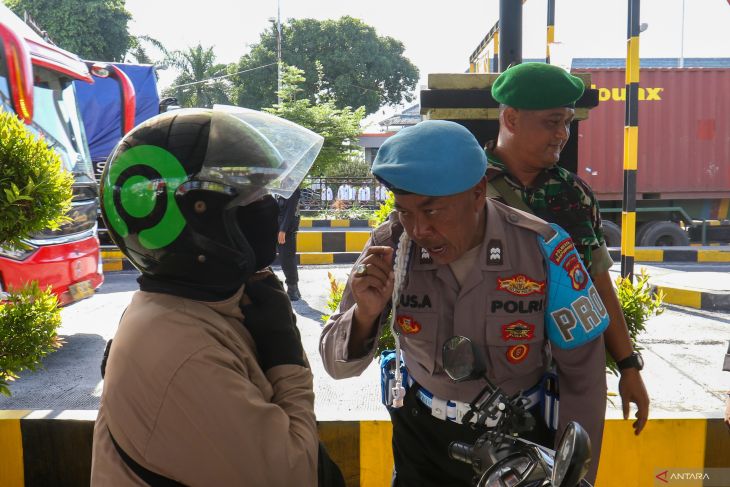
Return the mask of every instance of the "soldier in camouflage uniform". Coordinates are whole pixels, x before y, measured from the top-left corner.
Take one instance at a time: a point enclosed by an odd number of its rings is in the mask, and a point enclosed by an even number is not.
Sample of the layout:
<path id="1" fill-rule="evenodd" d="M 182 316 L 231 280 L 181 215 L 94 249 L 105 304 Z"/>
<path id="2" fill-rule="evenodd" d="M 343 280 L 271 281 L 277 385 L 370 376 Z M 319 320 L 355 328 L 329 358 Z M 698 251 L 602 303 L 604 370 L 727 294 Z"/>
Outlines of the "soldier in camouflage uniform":
<path id="1" fill-rule="evenodd" d="M 531 212 L 547 221 L 559 224 L 570 234 L 612 319 L 604 335 L 608 351 L 617 362 L 621 375 L 619 387 L 623 407 L 624 419 L 628 418 L 631 401 L 637 405 L 636 420 L 633 425 L 636 435 L 640 433 L 648 418 L 649 398 L 640 373 L 643 363 L 639 354 L 633 350 L 626 323 L 608 271 L 612 265 L 603 234 L 598 204 L 590 187 L 576 175 L 557 165 L 561 151 L 570 136 L 570 125 L 574 117 L 574 103 L 582 96 L 584 89 L 582 80 L 557 67 L 540 63 L 522 63 L 503 72 L 492 86 L 492 97 L 501 104 L 499 137 L 486 145 L 487 160 L 488 196 L 495 197 L 516 208 Z"/>

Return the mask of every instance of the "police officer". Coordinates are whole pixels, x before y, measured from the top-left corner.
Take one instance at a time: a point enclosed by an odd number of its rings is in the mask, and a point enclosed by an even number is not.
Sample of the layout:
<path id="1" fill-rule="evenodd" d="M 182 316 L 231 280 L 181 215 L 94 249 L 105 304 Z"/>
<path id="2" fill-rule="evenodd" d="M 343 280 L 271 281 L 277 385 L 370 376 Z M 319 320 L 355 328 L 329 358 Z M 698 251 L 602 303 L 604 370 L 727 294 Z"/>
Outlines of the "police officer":
<path id="1" fill-rule="evenodd" d="M 570 234 L 611 318 L 604 338 L 609 352 L 616 362 L 620 371 L 619 391 L 622 399 L 624 419 L 628 418 L 631 401 L 637 404 L 636 420 L 633 425 L 636 434 L 640 433 L 648 418 L 649 398 L 640 374 L 643 364 L 640 354 L 633 350 L 625 320 L 609 274 L 612 263 L 604 238 L 598 203 L 589 185 L 576 175 L 557 165 L 561 151 L 570 136 L 570 125 L 574 117 L 574 103 L 583 95 L 584 85 L 581 79 L 571 75 L 561 68 L 543 63 L 525 63 L 510 68 L 500 75 L 492 86 L 492 97 L 502 105 L 498 141 L 487 144 L 488 168 L 488 195 L 498 198 L 510 206 L 530 212 L 549 222 L 558 224 Z"/>
<path id="2" fill-rule="evenodd" d="M 295 157 L 292 140 L 302 141 L 299 155 L 323 143 L 320 136 L 272 116 L 251 111 L 221 108 L 180 110 L 155 116 L 127 134 L 114 151 L 102 177 L 101 190 L 102 213 L 114 241 L 141 273 L 139 286 L 124 314 L 105 360 L 105 382 L 94 432 L 91 485 L 283 486 L 317 486 L 319 461 L 312 378 L 286 292 L 268 268 L 276 253 L 277 205 L 270 193 L 274 188 L 287 196 L 299 185 L 299 180 L 280 185 L 283 174 L 305 174 L 318 151 L 309 151 L 310 158 Z"/>
<path id="3" fill-rule="evenodd" d="M 291 301 L 297 301 L 302 298 L 298 286 L 298 271 L 296 259 L 296 238 L 300 223 L 299 204 L 301 191 L 298 187 L 288 199 L 278 195 L 277 200 L 279 208 L 279 229 L 277 238 L 280 263 L 284 274 L 287 288 L 287 294 Z"/>
<path id="4" fill-rule="evenodd" d="M 320 337 L 320 350 L 326 371 L 335 379 L 355 376 L 363 372 L 373 360 L 377 339 L 389 314 L 391 296 L 397 279 L 404 278 L 393 316 L 410 382 L 403 407 L 389 408 L 393 424 L 394 486 L 471 485 L 472 467 L 448 458 L 448 444 L 455 440 L 472 442 L 481 434 L 432 405 L 453 401 L 460 409 L 484 387 L 484 381 L 454 383 L 443 371 L 442 344 L 453 335 L 464 335 L 480 346 L 486 357 L 488 377 L 509 395 L 522 391 L 531 407 L 540 402 L 540 383 L 551 355 L 557 363 L 561 392 L 559 428 L 571 420 L 578 421 L 591 435 L 594 462 L 589 477 L 593 479 L 600 450 L 605 405 L 605 354 L 600 333 L 570 349 L 560 348 L 548 334 L 545 324 L 548 291 L 546 267 L 539 240 L 552 238 L 557 231 L 544 221 L 486 198 L 486 155 L 469 130 L 451 121 L 426 121 L 400 131 L 383 144 L 372 166 L 372 173 L 395 194 L 396 215 L 375 230 L 350 275 L 338 310 L 331 316 Z M 540 413 L 537 428 L 525 437 L 552 446 L 552 437 Z M 564 265 L 573 244 L 564 236 L 559 262 Z M 587 283 L 576 271 L 572 274 L 584 287 Z"/>

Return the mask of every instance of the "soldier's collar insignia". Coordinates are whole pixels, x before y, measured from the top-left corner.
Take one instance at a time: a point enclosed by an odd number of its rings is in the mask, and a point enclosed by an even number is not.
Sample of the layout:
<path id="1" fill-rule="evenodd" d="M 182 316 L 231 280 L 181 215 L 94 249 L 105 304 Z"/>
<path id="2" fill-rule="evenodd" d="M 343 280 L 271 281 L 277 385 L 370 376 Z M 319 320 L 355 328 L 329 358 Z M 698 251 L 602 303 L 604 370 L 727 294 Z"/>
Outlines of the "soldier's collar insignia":
<path id="1" fill-rule="evenodd" d="M 421 248 L 420 257 L 420 264 L 432 264 L 433 260 L 429 253 L 425 248 Z"/>

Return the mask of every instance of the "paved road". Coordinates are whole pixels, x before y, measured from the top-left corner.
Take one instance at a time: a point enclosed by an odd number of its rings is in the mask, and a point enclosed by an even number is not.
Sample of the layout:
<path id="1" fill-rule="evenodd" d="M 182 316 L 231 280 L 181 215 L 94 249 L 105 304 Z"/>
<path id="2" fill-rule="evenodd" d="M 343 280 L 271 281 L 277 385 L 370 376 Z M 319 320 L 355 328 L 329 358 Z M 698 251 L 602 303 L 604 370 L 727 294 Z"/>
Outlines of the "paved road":
<path id="1" fill-rule="evenodd" d="M 651 397 L 653 417 L 681 416 L 686 414 L 719 416 L 723 403 L 722 391 L 730 387 L 730 377 L 720 369 L 730 334 L 730 313 L 709 312 L 670 306 L 663 314 L 650 320 L 640 340 L 646 362 L 645 379 Z M 137 286 L 135 272 L 108 273 L 104 285 L 95 296 L 62 309 L 63 323 L 60 333 L 65 339 L 64 347 L 44 360 L 45 369 L 25 374 L 11 386 L 12 398 L 0 397 L 0 409 L 97 409 L 102 384 L 99 373 L 99 365 L 106 341 L 114 336 L 119 317 Z M 317 415 L 321 419 L 382 419 L 388 417 L 379 402 L 378 373 L 374 363 L 361 377 L 335 382 L 325 374 L 316 349 L 321 328 L 321 315 L 325 314 L 328 284 L 327 273 L 331 272 L 337 279 L 343 279 L 350 270 L 347 265 L 305 267 L 300 272 L 302 300 L 294 304 L 303 341 L 311 362 L 315 379 Z M 618 417 L 621 403 L 615 396 L 610 398 L 616 406 L 609 405 L 609 417 Z M 729 272 L 730 266 L 714 266 L 710 269 L 700 268 L 693 271 Z M 617 391 L 617 380 L 608 375 L 609 392 Z"/>

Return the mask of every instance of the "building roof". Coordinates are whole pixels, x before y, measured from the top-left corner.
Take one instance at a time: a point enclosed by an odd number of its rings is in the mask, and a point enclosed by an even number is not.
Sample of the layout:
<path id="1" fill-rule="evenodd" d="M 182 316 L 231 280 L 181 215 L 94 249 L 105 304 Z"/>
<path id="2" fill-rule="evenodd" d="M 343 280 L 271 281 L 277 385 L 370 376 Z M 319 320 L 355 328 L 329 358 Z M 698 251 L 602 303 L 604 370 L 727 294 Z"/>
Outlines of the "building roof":
<path id="1" fill-rule="evenodd" d="M 614 68 L 618 69 L 625 68 L 626 62 L 626 58 L 574 58 L 572 62 L 572 69 L 609 69 Z M 684 68 L 730 68 L 730 58 L 684 58 Z M 680 58 L 640 58 L 640 68 L 680 68 Z"/>
<path id="2" fill-rule="evenodd" d="M 384 126 L 407 126 L 414 125 L 421 121 L 422 119 L 420 112 L 420 104 L 414 104 L 400 112 L 379 122 L 379 125 Z"/>

